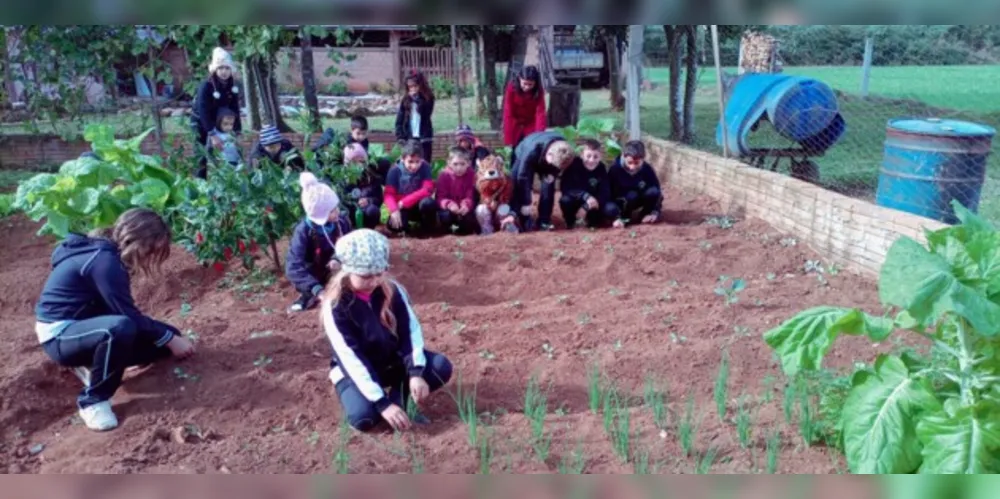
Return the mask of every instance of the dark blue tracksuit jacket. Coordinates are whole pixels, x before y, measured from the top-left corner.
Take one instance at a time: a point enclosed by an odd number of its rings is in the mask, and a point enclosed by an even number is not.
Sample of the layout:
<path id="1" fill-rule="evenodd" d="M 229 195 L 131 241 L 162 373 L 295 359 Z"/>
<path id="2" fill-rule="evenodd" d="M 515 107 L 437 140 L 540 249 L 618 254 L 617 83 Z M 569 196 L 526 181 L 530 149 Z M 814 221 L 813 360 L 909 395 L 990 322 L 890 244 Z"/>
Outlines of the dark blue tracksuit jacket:
<path id="1" fill-rule="evenodd" d="M 327 266 L 335 252 L 335 245 L 339 237 L 350 232 L 352 228 L 348 218 L 342 214 L 339 220 L 335 223 L 318 226 L 307 219 L 303 219 L 294 229 L 286 258 L 286 276 L 299 293 L 311 293 L 315 285 L 323 286 L 330 277 L 330 273 Z"/>
<path id="2" fill-rule="evenodd" d="M 109 240 L 71 233 L 54 251 L 51 259 L 52 271 L 45 283 L 35 310 L 36 319 L 40 322 L 51 323 L 66 320 L 82 320 L 102 316 L 125 316 L 132 320 L 140 331 L 161 333 L 155 342 L 157 346 L 163 346 L 180 332 L 175 328 L 155 321 L 142 313 L 135 304 L 131 291 L 130 276 L 121 259 L 117 245 Z"/>
<path id="3" fill-rule="evenodd" d="M 396 289 L 392 299 L 391 307 L 396 319 L 396 327 L 394 332 L 387 329 L 382 323 L 379 315 L 386 298 L 380 287 L 371 294 L 370 304 L 358 298 L 349 291 L 345 292 L 329 314 L 324 313 L 324 327 L 333 348 L 333 358 L 331 362 L 331 379 L 335 384 L 345 377 L 353 381 L 361 393 L 379 412 L 391 404 L 382 387 L 395 386 L 411 377 L 422 376 L 426 365 L 426 359 L 422 329 L 405 292 L 401 286 L 394 284 Z"/>
<path id="4" fill-rule="evenodd" d="M 612 201 L 624 207 L 626 198 L 632 197 L 640 202 L 654 191 L 658 199 L 654 200 L 649 198 L 648 203 L 656 203 L 651 208 L 650 214 L 660 215 L 663 198 L 659 180 L 654 169 L 645 161 L 637 172 L 633 174 L 628 172 L 623 165 L 621 155 L 615 161 L 609 171 Z M 636 208 L 630 205 L 629 210 Z"/>
<path id="5" fill-rule="evenodd" d="M 611 188 L 607 168 L 602 162 L 593 170 L 588 170 L 580 159 L 576 158 L 572 164 L 563 172 L 560 178 L 560 190 L 562 195 L 570 198 L 576 202 L 582 203 L 591 197 L 596 198 L 601 210 L 611 199 Z"/>
<path id="6" fill-rule="evenodd" d="M 533 185 L 535 176 L 543 177 L 547 175 L 559 176 L 560 172 L 559 168 L 548 164 L 545 160 L 545 152 L 551 144 L 557 141 L 566 140 L 560 133 L 544 131 L 530 134 L 521 141 L 514 151 L 515 159 L 510 171 L 515 184 L 514 193 L 510 208 L 517 214 L 523 206 L 531 204 Z"/>

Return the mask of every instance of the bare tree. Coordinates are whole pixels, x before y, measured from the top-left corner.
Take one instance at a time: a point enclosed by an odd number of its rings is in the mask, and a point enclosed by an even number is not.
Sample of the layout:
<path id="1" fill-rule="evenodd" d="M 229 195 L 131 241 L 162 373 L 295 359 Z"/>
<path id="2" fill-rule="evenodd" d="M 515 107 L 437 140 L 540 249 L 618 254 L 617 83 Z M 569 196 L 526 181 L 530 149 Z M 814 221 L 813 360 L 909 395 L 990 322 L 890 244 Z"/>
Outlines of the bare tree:
<path id="1" fill-rule="evenodd" d="M 312 35 L 305 30 L 300 31 L 300 41 L 301 70 L 303 82 L 303 94 L 305 107 L 308 114 L 307 121 L 307 125 L 310 132 L 319 132 L 322 128 L 322 123 L 319 110 L 312 43 Z"/>

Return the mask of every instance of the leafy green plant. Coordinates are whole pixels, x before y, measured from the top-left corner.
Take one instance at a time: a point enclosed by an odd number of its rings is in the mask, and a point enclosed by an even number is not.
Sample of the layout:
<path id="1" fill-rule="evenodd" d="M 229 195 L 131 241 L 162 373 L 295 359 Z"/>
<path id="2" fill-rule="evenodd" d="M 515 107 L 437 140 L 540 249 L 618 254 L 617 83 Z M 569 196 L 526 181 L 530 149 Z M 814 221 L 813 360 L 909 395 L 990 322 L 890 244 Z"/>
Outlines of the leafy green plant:
<path id="1" fill-rule="evenodd" d="M 5 218 L 9 216 L 14 214 L 17 210 L 15 208 L 15 201 L 16 199 L 14 194 L 6 193 L 0 195 L 0 218 Z"/>
<path id="2" fill-rule="evenodd" d="M 909 238 L 900 238 L 890 248 L 879 275 L 879 295 L 884 306 L 894 308 L 895 316 L 875 317 L 860 310 L 823 306 L 805 310 L 765 334 L 765 342 L 775 350 L 787 375 L 820 369 L 824 356 L 839 335 L 864 335 L 876 342 L 882 342 L 898 329 L 928 340 L 945 355 L 922 360 L 900 355 L 878 355 L 872 368 L 855 372 L 842 410 L 841 423 L 846 460 L 852 473 L 994 473 L 1000 471 L 1000 461 L 996 457 L 1000 442 L 1000 391 L 996 388 L 1000 371 L 1000 234 L 988 223 L 954 201 L 953 206 L 961 224 L 926 233 L 927 247 Z"/>
<path id="3" fill-rule="evenodd" d="M 191 181 L 164 168 L 160 158 L 140 153 L 140 145 L 152 129 L 130 139 L 115 139 L 112 128 L 102 125 L 88 125 L 84 136 L 100 159 L 87 156 L 65 162 L 56 173 L 41 173 L 21 183 L 18 188 L 13 208 L 23 212 L 34 221 L 46 221 L 39 231 L 40 235 L 53 235 L 60 239 L 72 232 L 86 233 L 94 229 L 112 226 L 120 215 L 130 208 L 139 207 L 149 208 L 168 216 L 173 208 L 194 195 Z"/>
<path id="4" fill-rule="evenodd" d="M 603 140 L 606 156 L 611 157 L 616 157 L 621 154 L 621 145 L 612 135 L 615 125 L 614 120 L 605 118 L 581 118 L 575 127 L 571 126 L 561 127 L 555 129 L 571 143 L 575 143 L 579 140 L 589 138 Z"/>
<path id="5" fill-rule="evenodd" d="M 718 286 L 714 290 L 715 294 L 724 298 L 727 306 L 731 306 L 739 301 L 738 294 L 745 289 L 746 285 L 745 281 L 739 278 L 731 280 L 728 276 L 719 276 Z"/>

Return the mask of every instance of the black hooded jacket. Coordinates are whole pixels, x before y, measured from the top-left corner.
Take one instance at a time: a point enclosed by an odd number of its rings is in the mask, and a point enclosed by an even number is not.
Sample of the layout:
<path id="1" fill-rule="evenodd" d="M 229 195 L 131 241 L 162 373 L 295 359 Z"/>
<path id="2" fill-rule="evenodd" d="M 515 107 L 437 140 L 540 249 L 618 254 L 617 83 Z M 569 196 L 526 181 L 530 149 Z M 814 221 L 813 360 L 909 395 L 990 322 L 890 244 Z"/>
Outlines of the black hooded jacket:
<path id="1" fill-rule="evenodd" d="M 543 177 L 547 175 L 559 176 L 561 172 L 558 167 L 548 164 L 545 160 L 545 153 L 551 144 L 557 141 L 566 141 L 565 137 L 556 132 L 544 131 L 530 134 L 521 141 L 514 151 L 515 159 L 511 168 L 511 175 L 515 184 L 514 194 L 511 209 L 517 212 L 524 206 L 531 204 L 533 183 L 536 175 Z"/>
<path id="2" fill-rule="evenodd" d="M 155 331 L 163 326 L 145 315 L 137 308 L 131 293 L 130 276 L 121 259 L 117 245 L 109 240 L 71 233 L 53 252 L 51 260 L 52 270 L 44 285 L 41 295 L 35 309 L 36 318 L 39 322 L 48 323 L 69 320 L 82 320 L 102 316 L 115 315 L 129 317 L 140 331 Z M 166 343 L 176 334 L 180 334 L 176 328 L 168 326 L 156 343 L 161 346 Z"/>

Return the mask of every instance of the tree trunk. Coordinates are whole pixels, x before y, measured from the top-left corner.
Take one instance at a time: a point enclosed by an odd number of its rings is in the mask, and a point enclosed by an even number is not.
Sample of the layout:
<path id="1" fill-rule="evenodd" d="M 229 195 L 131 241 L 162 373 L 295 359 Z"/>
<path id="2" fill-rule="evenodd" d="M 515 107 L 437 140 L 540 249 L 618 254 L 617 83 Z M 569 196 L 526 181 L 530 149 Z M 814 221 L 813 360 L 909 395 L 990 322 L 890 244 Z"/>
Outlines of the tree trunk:
<path id="1" fill-rule="evenodd" d="M 686 66 L 685 73 L 686 79 L 684 93 L 683 133 L 682 142 L 689 144 L 693 143 L 695 134 L 694 109 L 695 94 L 697 87 L 698 59 L 697 40 L 698 25 L 688 25 L 686 30 L 687 34 L 686 53 Z"/>
<path id="2" fill-rule="evenodd" d="M 498 93 L 496 73 L 496 40 L 495 33 L 490 25 L 483 25 L 481 36 L 481 44 L 483 48 L 483 73 L 486 85 L 486 103 L 491 129 L 496 130 L 501 130 L 501 116 L 500 111 L 497 105 L 498 99 Z"/>
<path id="3" fill-rule="evenodd" d="M 567 84 L 558 84 L 549 89 L 548 126 L 555 127 L 576 126 L 579 121 L 581 102 L 581 90 L 579 86 Z"/>
<path id="4" fill-rule="evenodd" d="M 260 130 L 262 126 L 260 108 L 260 100 L 258 80 L 256 68 L 249 58 L 244 61 L 244 73 L 245 77 L 244 84 L 244 88 L 246 91 L 246 105 L 248 110 L 249 130 Z"/>
<path id="5" fill-rule="evenodd" d="M 679 30 L 672 25 L 663 25 L 667 44 L 669 75 L 668 104 L 670 128 L 670 140 L 680 141 L 682 133 L 682 118 L 681 111 L 678 100 L 679 94 L 680 67 L 679 48 Z"/>
<path id="6" fill-rule="evenodd" d="M 605 46 L 608 57 L 609 69 L 609 79 L 610 101 L 611 109 L 615 111 L 623 111 L 625 103 L 621 87 L 621 65 L 618 38 L 617 36 L 608 35 L 604 37 Z"/>
<path id="7" fill-rule="evenodd" d="M 276 81 L 273 69 L 274 61 L 272 56 L 263 57 L 255 55 L 252 59 L 255 70 L 260 99 L 262 106 L 262 118 L 265 124 L 275 125 L 281 133 L 291 133 L 295 131 L 286 123 L 281 115 Z"/>
<path id="8" fill-rule="evenodd" d="M 477 36 L 476 38 L 470 41 L 471 50 L 470 51 L 471 56 L 470 65 L 473 77 L 473 100 L 475 103 L 475 115 L 480 118 L 486 115 L 486 107 L 484 98 L 482 70 L 482 51 L 481 36 Z"/>
<path id="9" fill-rule="evenodd" d="M 303 94 L 305 106 L 308 113 L 308 131 L 315 133 L 321 132 L 322 126 L 317 93 L 314 62 L 311 35 L 304 33 L 301 36 L 301 67 L 303 83 Z"/>

